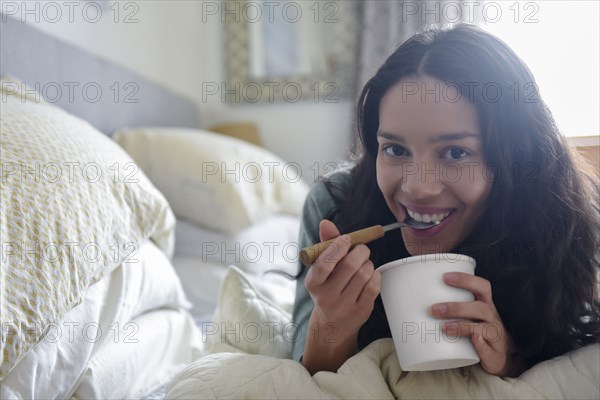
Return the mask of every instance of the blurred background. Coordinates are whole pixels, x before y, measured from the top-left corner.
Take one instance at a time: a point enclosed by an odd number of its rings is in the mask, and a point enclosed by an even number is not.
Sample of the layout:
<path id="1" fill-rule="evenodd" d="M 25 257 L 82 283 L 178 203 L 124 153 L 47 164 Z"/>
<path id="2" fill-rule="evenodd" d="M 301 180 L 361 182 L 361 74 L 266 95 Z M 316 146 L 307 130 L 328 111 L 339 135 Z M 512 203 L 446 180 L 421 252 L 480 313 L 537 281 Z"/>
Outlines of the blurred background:
<path id="1" fill-rule="evenodd" d="M 84 48 L 88 51 L 134 71 L 194 101 L 198 108 L 203 128 L 228 131 L 245 139 L 262 145 L 287 161 L 300 164 L 305 181 L 311 183 L 345 157 L 355 132 L 354 113 L 356 96 L 361 86 L 395 47 L 410 35 L 430 25 L 450 25 L 461 21 L 479 24 L 508 42 L 533 70 L 543 97 L 553 111 L 560 127 L 577 144 L 597 153 L 599 141 L 599 1 L 393 1 L 383 0 L 211 1 L 195 0 L 8 1 L 2 0 L 2 18 L 19 18 L 55 36 Z"/>

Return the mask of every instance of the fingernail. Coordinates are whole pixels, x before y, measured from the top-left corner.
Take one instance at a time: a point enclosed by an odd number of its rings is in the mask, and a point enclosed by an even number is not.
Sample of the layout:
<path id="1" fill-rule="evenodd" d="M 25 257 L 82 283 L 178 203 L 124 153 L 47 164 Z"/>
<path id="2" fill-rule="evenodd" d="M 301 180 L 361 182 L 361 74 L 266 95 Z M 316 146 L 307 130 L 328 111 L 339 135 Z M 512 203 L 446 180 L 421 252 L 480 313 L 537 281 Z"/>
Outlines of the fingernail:
<path id="1" fill-rule="evenodd" d="M 458 281 L 458 274 L 454 273 L 445 273 L 444 276 L 445 281 L 449 283 L 454 283 Z"/>
<path id="2" fill-rule="evenodd" d="M 436 304 L 432 305 L 431 309 L 433 314 L 436 315 L 440 315 L 446 313 L 448 308 L 445 304 L 441 303 L 440 304 Z"/>

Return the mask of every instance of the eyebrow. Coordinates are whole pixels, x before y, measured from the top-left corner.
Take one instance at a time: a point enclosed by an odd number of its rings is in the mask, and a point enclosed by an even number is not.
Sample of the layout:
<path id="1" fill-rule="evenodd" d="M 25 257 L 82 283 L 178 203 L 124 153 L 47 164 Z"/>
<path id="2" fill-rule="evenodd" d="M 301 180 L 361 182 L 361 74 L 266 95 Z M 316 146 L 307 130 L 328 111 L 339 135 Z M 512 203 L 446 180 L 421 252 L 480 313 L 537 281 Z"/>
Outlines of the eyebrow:
<path id="1" fill-rule="evenodd" d="M 479 134 L 468 132 L 457 132 L 455 133 L 448 133 L 439 135 L 429 140 L 432 143 L 444 142 L 449 141 L 457 141 L 462 140 L 466 138 L 474 138 L 479 139 L 481 138 Z M 394 141 L 401 143 L 406 143 L 406 140 L 401 136 L 390 133 L 383 131 L 378 131 L 376 136 L 386 139 Z"/>

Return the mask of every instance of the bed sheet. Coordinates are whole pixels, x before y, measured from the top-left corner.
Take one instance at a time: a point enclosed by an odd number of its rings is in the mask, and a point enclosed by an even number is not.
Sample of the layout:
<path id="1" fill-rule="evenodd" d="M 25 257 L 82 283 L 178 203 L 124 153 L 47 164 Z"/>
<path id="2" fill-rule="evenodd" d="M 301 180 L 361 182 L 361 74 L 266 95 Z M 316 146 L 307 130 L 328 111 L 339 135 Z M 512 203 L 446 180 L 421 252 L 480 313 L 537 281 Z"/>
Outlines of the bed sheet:
<path id="1" fill-rule="evenodd" d="M 185 257 L 174 257 L 173 262 L 174 267 L 181 280 L 186 296 L 192 304 L 191 313 L 196 319 L 198 323 L 209 322 L 217 306 L 220 289 L 228 270 L 229 265 L 211 262 L 202 262 L 201 258 Z M 291 311 L 294 301 L 296 281 L 274 274 L 259 275 L 255 274 L 246 274 L 246 277 L 259 292 L 267 299 L 277 304 L 284 309 Z"/>
<path id="2" fill-rule="evenodd" d="M 113 335 L 111 342 L 102 348 L 88 364 L 73 397 L 79 399 L 109 399 L 128 398 L 137 399 L 142 398 L 168 382 L 184 367 L 201 356 L 202 342 L 192 318 L 188 313 L 181 310 L 162 309 L 143 314 L 129 322 L 126 327 Z"/>
<path id="3" fill-rule="evenodd" d="M 176 255 L 172 262 L 175 269 L 181 280 L 187 299 L 192 303 L 192 307 L 190 311 L 196 318 L 208 319 L 216 307 L 218 294 L 220 285 L 224 278 L 227 271 L 227 267 L 220 263 L 210 262 L 203 262 L 201 258 L 187 257 L 179 257 Z"/>
<path id="4" fill-rule="evenodd" d="M 162 251 L 149 240 L 141 245 L 138 252 L 130 257 L 131 263 L 124 263 L 107 276 L 87 289 L 83 302 L 69 311 L 60 323 L 45 327 L 45 335 L 1 382 L 0 398 L 66 398 L 76 391 L 78 383 L 84 373 L 89 362 L 107 345 L 112 344 L 114 337 L 122 330 L 126 329 L 134 318 L 152 310 L 167 308 L 182 310 L 189 308 L 190 304 L 185 297 L 180 281 L 171 264 Z M 188 347 L 190 354 L 196 345 L 193 341 L 181 344 Z M 8 341 L 11 334 L 28 334 L 24 332 L 5 332 L 4 335 Z M 143 346 L 148 355 L 152 354 L 153 348 Z M 92 378 L 101 380 L 102 376 L 97 375 Z"/>
<path id="5" fill-rule="evenodd" d="M 204 262 L 212 262 L 227 265 L 233 264 L 251 274 L 260 274 L 274 269 L 293 274 L 297 272 L 298 255 L 299 251 L 297 240 L 301 220 L 296 216 L 284 214 L 275 214 L 233 235 L 228 235 L 205 228 L 182 219 L 178 219 L 175 230 L 175 257 L 197 258 Z"/>
<path id="6" fill-rule="evenodd" d="M 298 217 L 280 214 L 272 216 L 231 236 L 203 228 L 180 218 L 177 222 L 175 232 L 175 253 L 172 263 L 180 278 L 187 297 L 193 304 L 191 311 L 197 321 L 204 322 L 209 321 L 217 305 L 219 290 L 230 265 L 234 265 L 243 270 L 250 281 L 264 296 L 285 308 L 291 309 L 294 299 L 296 281 L 272 272 L 279 271 L 294 275 L 298 267 L 298 252 L 297 237 L 300 223 Z"/>

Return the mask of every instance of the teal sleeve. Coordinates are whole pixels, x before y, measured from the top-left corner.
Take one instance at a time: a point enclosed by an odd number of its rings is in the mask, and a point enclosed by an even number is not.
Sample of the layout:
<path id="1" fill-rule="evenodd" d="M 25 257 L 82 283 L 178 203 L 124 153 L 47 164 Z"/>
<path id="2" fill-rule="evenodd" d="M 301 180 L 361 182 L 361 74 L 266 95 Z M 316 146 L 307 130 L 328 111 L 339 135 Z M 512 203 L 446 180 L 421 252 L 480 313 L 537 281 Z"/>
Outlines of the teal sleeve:
<path id="1" fill-rule="evenodd" d="M 336 207 L 335 203 L 324 183 L 320 182 L 311 189 L 304 205 L 299 236 L 299 247 L 303 248 L 319 241 L 319 224 L 321 220 L 330 216 Z M 304 268 L 297 281 L 295 301 L 293 311 L 293 322 L 296 330 L 292 348 L 292 358 L 299 361 L 303 353 L 306 341 L 309 321 L 314 305 L 313 301 L 305 286 L 305 279 L 308 268 Z"/>

